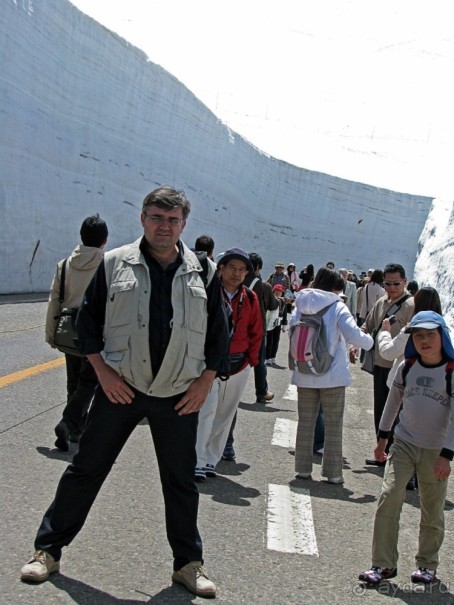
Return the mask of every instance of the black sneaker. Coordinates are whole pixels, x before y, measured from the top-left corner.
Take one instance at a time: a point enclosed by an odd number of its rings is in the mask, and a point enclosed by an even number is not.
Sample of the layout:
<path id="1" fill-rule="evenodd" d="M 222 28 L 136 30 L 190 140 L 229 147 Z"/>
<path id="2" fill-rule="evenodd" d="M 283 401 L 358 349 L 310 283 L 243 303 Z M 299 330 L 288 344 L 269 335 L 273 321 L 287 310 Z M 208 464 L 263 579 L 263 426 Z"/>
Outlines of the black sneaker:
<path id="1" fill-rule="evenodd" d="M 419 583 L 430 584 L 436 580 L 436 571 L 428 568 L 419 567 L 418 569 L 411 574 L 411 582 L 415 583 Z"/>
<path id="2" fill-rule="evenodd" d="M 206 479 L 206 473 L 204 468 L 196 467 L 195 470 L 195 480 L 199 482 L 205 481 Z"/>
<path id="3" fill-rule="evenodd" d="M 69 452 L 70 444 L 69 431 L 67 426 L 64 421 L 60 421 L 55 428 L 54 431 L 57 437 L 55 442 L 55 446 L 62 451 Z"/>
<path id="4" fill-rule="evenodd" d="M 233 445 L 229 443 L 225 445 L 224 452 L 223 451 L 222 459 L 226 461 L 235 461 L 236 457 L 235 451 Z"/>
<path id="5" fill-rule="evenodd" d="M 376 566 L 372 566 L 370 570 L 363 572 L 359 574 L 358 579 L 372 585 L 377 585 L 383 580 L 391 579 L 397 575 L 397 568 L 384 568 Z"/>
<path id="6" fill-rule="evenodd" d="M 369 458 L 365 460 L 365 464 L 368 465 L 372 466 L 383 467 L 386 465 L 386 461 L 379 461 L 372 458 Z"/>
<path id="7" fill-rule="evenodd" d="M 206 475 L 206 477 L 214 478 L 217 477 L 217 472 L 216 474 L 215 466 L 207 463 L 205 466 L 204 470 Z"/>

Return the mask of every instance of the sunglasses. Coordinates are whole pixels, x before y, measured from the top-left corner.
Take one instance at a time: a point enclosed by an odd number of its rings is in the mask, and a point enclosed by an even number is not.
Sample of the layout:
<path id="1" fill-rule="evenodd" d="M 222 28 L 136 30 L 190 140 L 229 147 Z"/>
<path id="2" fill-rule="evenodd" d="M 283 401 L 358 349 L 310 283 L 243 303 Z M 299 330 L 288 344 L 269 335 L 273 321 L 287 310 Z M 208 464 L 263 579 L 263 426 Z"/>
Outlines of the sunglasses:
<path id="1" fill-rule="evenodd" d="M 403 280 L 399 281 L 393 281 L 395 282 L 388 281 L 384 281 L 384 286 L 387 287 L 395 286 L 396 287 L 402 284 L 403 282 Z"/>

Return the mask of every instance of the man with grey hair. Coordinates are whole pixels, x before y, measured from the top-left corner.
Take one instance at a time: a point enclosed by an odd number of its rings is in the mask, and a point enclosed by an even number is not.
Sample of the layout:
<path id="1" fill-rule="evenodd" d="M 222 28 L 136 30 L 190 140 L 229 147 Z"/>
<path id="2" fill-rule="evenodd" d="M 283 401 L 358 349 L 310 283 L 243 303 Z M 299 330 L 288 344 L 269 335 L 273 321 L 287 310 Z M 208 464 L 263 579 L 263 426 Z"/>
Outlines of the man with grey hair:
<path id="1" fill-rule="evenodd" d="M 77 320 L 80 351 L 87 356 L 95 371 L 99 382 L 78 452 L 60 480 L 54 501 L 45 514 L 35 540 L 35 556 L 21 569 L 21 580 L 42 582 L 59 569 L 62 548 L 70 544 L 82 528 L 97 495 L 116 459 L 135 427 L 146 417 L 151 429 L 164 497 L 166 529 L 174 560 L 173 579 L 198 596 L 215 597 L 216 587 L 204 572 L 201 540 L 197 526 L 199 496 L 194 477 L 198 412 L 205 401 L 217 372 L 225 372 L 228 354 L 229 334 L 222 307 L 221 290 L 214 263 L 208 261 L 208 275 L 204 277 L 198 258 L 180 239 L 191 206 L 183 192 L 162 186 L 145 197 L 141 214 L 143 236 L 135 242 L 107 252 L 87 290 Z"/>
<path id="2" fill-rule="evenodd" d="M 348 270 L 345 268 L 340 268 L 338 271 L 344 282 L 344 291 L 345 299 L 344 301 L 356 321 L 357 305 L 357 293 L 356 284 L 352 281 L 348 281 Z"/>

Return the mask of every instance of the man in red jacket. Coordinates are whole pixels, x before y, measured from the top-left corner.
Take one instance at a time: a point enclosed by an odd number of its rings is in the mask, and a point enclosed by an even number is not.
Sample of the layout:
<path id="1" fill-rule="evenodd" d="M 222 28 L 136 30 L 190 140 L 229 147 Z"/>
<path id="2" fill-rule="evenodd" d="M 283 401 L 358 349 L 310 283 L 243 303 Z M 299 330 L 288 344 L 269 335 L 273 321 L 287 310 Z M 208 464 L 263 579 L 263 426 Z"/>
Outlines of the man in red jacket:
<path id="1" fill-rule="evenodd" d="M 257 295 L 242 284 L 246 275 L 252 268 L 248 255 L 237 247 L 225 252 L 218 262 L 224 300 L 231 310 L 232 335 L 230 345 L 231 366 L 228 380 L 216 379 L 206 400 L 199 413 L 196 450 L 197 454 L 197 464 L 194 477 L 199 481 L 216 476 L 215 468 L 222 456 L 233 418 L 235 414 L 249 375 L 251 367 L 257 365 L 263 336 L 262 319 Z"/>

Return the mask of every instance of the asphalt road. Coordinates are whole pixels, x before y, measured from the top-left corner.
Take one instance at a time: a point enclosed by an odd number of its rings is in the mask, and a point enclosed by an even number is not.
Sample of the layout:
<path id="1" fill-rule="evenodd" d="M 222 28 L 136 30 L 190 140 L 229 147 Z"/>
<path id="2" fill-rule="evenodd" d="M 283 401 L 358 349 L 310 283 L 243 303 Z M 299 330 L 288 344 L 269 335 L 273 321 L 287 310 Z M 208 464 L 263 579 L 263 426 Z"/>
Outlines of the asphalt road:
<path id="1" fill-rule="evenodd" d="M 218 586 L 218 604 L 306 605 L 313 604 L 387 603 L 392 598 L 403 603 L 454 604 L 454 490 L 451 478 L 446 505 L 446 532 L 438 575 L 441 582 L 427 589 L 410 586 L 409 577 L 414 568 L 419 518 L 419 493 L 408 491 L 401 520 L 399 576 L 377 589 L 365 589 L 357 579 L 358 573 L 370 565 L 371 529 L 383 471 L 363 465 L 374 447 L 371 378 L 353 366 L 354 382 L 348 390 L 344 427 L 345 485 L 329 485 L 320 478 L 319 461 L 316 457 L 312 482 L 295 479 L 292 447 L 276 444 L 276 427 L 295 427 L 297 405 L 289 388 L 290 371 L 283 369 L 269 369 L 269 382 L 276 398 L 267 405 L 256 404 L 252 379 L 248 384 L 240 405 L 235 437 L 236 463 L 220 462 L 218 477 L 200 485 L 199 527 L 203 538 L 206 570 Z M 0 577 L 0 603 L 7 605 L 120 605 L 204 603 L 170 581 L 173 559 L 164 532 L 162 499 L 156 463 L 148 427 L 139 424 L 115 465 L 98 498 L 81 533 L 63 555 L 61 572 L 37 587 L 19 582 L 19 570 L 33 552 L 33 538 L 43 513 L 53 498 L 56 482 L 75 452 L 63 453 L 55 449 L 53 428 L 60 418 L 65 398 L 65 375 L 64 364 L 37 374 L 0 386 L 1 406 L 0 450 L 1 460 L 2 570 Z M 46 303 L 3 300 L 0 310 L 1 377 L 63 357 L 42 342 Z M 269 533 L 288 513 L 291 531 L 284 537 L 290 544 L 298 532 L 304 531 L 294 552 L 275 551 Z M 278 492 L 289 494 L 299 501 L 290 512 L 271 497 Z M 283 335 L 279 360 L 285 366 L 287 335 Z M 301 528 L 301 510 L 306 518 Z"/>

